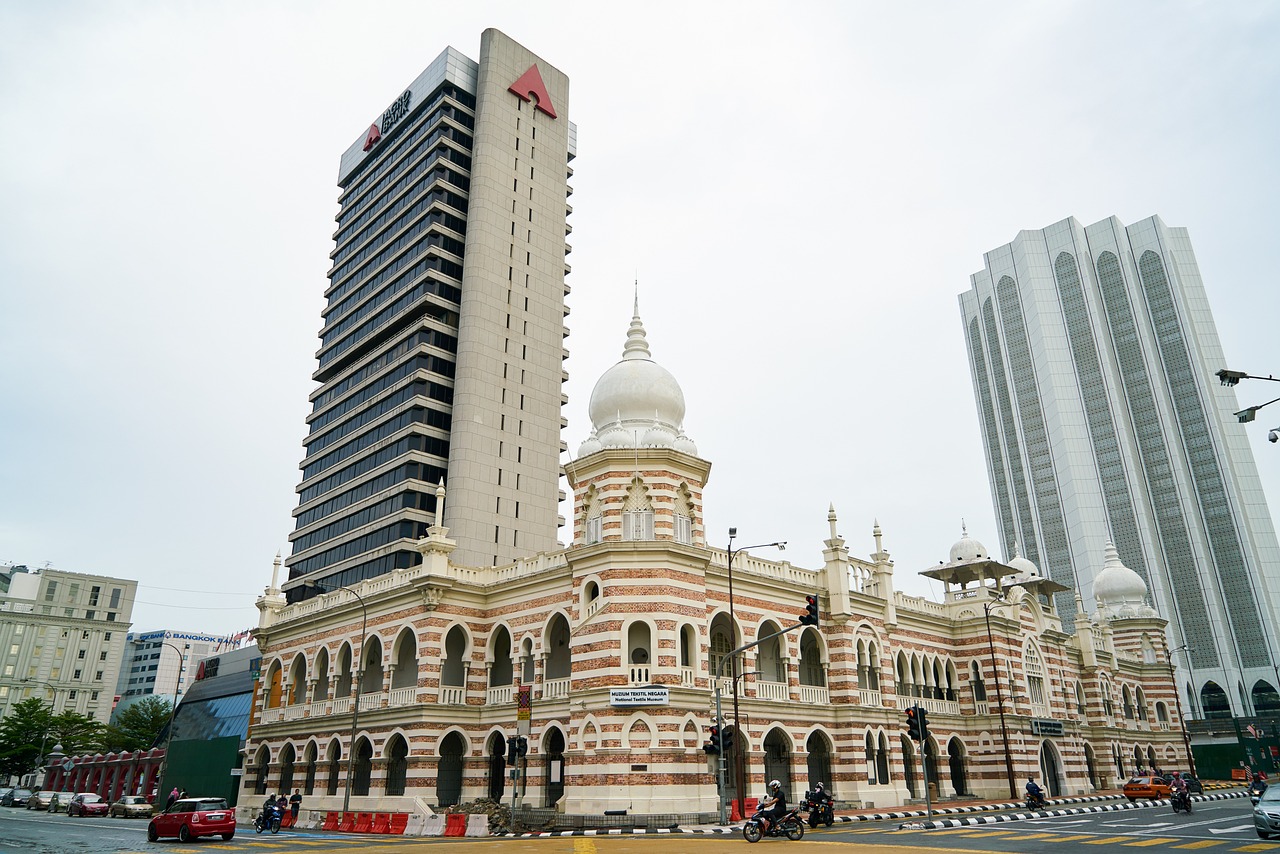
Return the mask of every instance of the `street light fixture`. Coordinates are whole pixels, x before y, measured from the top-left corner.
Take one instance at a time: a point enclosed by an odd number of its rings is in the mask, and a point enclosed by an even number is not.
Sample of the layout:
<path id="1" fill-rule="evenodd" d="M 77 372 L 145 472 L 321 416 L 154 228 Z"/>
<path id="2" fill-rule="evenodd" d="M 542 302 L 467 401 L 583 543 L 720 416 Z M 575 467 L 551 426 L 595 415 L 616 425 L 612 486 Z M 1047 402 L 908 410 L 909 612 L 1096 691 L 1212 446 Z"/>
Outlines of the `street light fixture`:
<path id="1" fill-rule="evenodd" d="M 349 746 L 343 813 L 349 812 L 351 791 L 353 778 L 353 768 L 355 748 L 355 741 L 358 729 L 358 717 L 364 672 L 363 645 L 367 630 L 367 606 L 363 598 L 350 587 L 337 585 L 327 588 L 319 582 L 312 580 L 305 583 L 305 587 L 312 588 L 323 594 L 337 590 L 344 590 L 352 594 L 358 601 L 362 610 L 362 625 L 352 708 L 352 721 Z"/>
<path id="2" fill-rule="evenodd" d="M 745 743 L 739 723 L 739 697 L 737 689 L 738 674 L 732 679 L 733 697 L 734 728 L 737 735 L 734 776 L 739 811 L 739 815 L 745 815 Z M 729 527 L 729 541 L 727 549 L 728 605 L 733 641 L 736 645 L 737 626 L 734 605 L 733 578 L 733 565 L 735 557 L 743 551 L 755 548 L 777 547 L 781 552 L 785 550 L 787 541 L 778 541 L 748 546 L 740 546 L 735 549 L 733 543 L 737 535 L 737 527 Z M 736 675 L 738 664 L 735 660 L 730 663 Z M 719 761 L 725 761 L 723 755 Z"/>
<path id="3" fill-rule="evenodd" d="M 1007 604 L 1002 596 L 996 596 L 983 603 L 989 646 L 991 664 L 996 685 L 996 690 L 1009 791 L 1011 800 L 1017 800 L 1017 793 L 1005 715 L 1000 677 L 996 659 L 990 619 L 991 608 L 998 605 Z"/>
<path id="4" fill-rule="evenodd" d="M 1269 376 L 1264 377 L 1249 374 L 1245 372 L 1228 370 L 1224 368 L 1216 372 L 1221 384 L 1228 387 L 1235 387 L 1242 379 L 1253 379 L 1280 382 L 1280 378 Z M 1280 402 L 1280 397 L 1261 404 L 1249 407 L 1234 413 L 1240 423 L 1248 423 L 1255 420 L 1257 411 L 1273 403 Z M 1273 443 L 1280 441 L 1280 426 L 1269 432 L 1268 440 Z"/>

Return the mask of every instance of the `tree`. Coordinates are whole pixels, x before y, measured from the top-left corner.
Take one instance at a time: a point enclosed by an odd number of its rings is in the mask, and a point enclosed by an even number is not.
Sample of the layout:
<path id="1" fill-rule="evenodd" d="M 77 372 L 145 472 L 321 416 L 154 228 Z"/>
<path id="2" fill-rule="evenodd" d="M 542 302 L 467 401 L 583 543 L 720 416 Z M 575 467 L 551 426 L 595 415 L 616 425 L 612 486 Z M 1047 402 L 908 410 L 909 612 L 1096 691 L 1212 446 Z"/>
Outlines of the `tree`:
<path id="1" fill-rule="evenodd" d="M 103 738 L 106 726 L 96 719 L 73 711 L 65 711 L 52 718 L 50 725 L 49 744 L 61 743 L 63 749 L 63 753 L 70 756 L 101 751 L 104 745 Z"/>
<path id="2" fill-rule="evenodd" d="M 151 749 L 169 720 L 172 706 L 169 701 L 161 697 L 149 696 L 129 706 L 117 716 L 116 721 L 107 727 L 104 737 L 105 746 L 112 750 L 123 750 L 130 751 Z"/>
<path id="3" fill-rule="evenodd" d="M 38 698 L 29 698 L 14 705 L 7 716 L 0 723 L 0 774 L 16 776 L 27 773 L 35 767 L 40 755 L 42 743 L 47 747 L 52 733 L 54 716 L 50 707 Z"/>

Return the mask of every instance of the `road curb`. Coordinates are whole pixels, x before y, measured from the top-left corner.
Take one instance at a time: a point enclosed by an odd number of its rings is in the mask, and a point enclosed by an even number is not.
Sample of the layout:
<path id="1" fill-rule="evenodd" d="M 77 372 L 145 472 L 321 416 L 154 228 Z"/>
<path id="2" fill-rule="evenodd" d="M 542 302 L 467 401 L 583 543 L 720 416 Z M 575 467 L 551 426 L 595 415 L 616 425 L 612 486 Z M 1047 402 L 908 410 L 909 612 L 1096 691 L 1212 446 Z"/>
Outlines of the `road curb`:
<path id="1" fill-rule="evenodd" d="M 946 819 L 939 821 L 920 822 L 914 829 L 939 829 L 981 825 L 1048 817 L 1054 817 L 1089 814 L 1156 807 L 1169 805 L 1171 801 L 1167 799 L 1134 801 L 1068 809 L 1058 809 L 985 816 L 957 819 Z M 1246 796 L 1244 791 L 1234 791 L 1192 796 L 1192 803 L 1240 798 Z"/>

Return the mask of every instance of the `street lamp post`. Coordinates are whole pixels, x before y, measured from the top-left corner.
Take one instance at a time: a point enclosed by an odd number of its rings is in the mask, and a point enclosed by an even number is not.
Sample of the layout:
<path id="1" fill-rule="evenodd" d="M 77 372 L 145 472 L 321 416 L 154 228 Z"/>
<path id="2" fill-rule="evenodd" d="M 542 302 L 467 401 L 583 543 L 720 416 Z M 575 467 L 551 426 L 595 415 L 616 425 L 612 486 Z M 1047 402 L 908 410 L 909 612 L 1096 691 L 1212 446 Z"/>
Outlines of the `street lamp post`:
<path id="1" fill-rule="evenodd" d="M 190 644 L 184 644 L 181 649 L 174 644 L 162 641 L 162 645 L 174 650 L 179 653 L 179 667 L 175 680 L 173 701 L 171 707 L 168 725 L 166 729 L 165 752 L 162 758 L 158 776 L 161 786 L 168 785 L 166 777 L 173 732 L 174 722 L 187 653 L 190 648 Z"/>
<path id="2" fill-rule="evenodd" d="M 316 581 L 308 581 L 305 586 L 313 588 L 323 593 L 335 590 L 344 590 L 352 594 L 358 601 L 362 610 L 362 625 L 352 710 L 352 721 L 349 747 L 343 813 L 349 812 L 356 738 L 358 729 L 358 717 L 362 684 L 364 672 L 363 645 L 367 629 L 367 606 L 363 598 L 349 587 L 338 585 L 328 588 Z"/>
<path id="3" fill-rule="evenodd" d="M 738 804 L 739 814 L 745 816 L 745 743 L 739 723 L 739 697 L 737 687 L 738 675 L 734 675 L 732 679 L 734 727 L 737 737 L 736 742 L 738 749 L 735 754 L 734 778 Z M 786 541 L 778 541 L 750 546 L 741 546 L 735 549 L 733 543 L 737 535 L 737 527 L 729 527 L 729 542 L 727 548 L 728 605 L 733 639 L 736 644 L 737 625 L 734 604 L 733 581 L 733 565 L 735 557 L 741 552 L 754 548 L 777 547 L 781 552 L 786 546 Z M 734 673 L 737 673 L 738 662 L 735 658 L 731 663 Z"/>
<path id="4" fill-rule="evenodd" d="M 1228 370 L 1224 368 L 1215 373 L 1223 386 L 1234 387 L 1243 379 L 1253 379 L 1280 382 L 1280 378 L 1269 376 L 1264 377 L 1249 374 L 1245 372 Z M 1249 407 L 1234 413 L 1240 423 L 1248 423 L 1255 420 L 1257 411 L 1274 403 L 1280 402 L 1280 397 L 1267 402 Z M 1280 441 L 1280 426 L 1268 432 L 1268 440 L 1273 443 Z"/>
<path id="5" fill-rule="evenodd" d="M 1188 653 L 1188 658 L 1192 650 L 1185 644 L 1176 648 L 1169 648 L 1166 641 L 1167 662 L 1174 694 L 1187 757 L 1188 768 L 1193 776 L 1198 776 L 1191 746 L 1190 737 L 1180 698 L 1180 690 L 1177 684 L 1174 670 L 1173 653 L 1181 651 Z"/>
<path id="6" fill-rule="evenodd" d="M 1009 790 L 1011 800 L 1017 800 L 1017 793 L 1011 754 L 1009 744 L 1000 677 L 995 655 L 994 645 L 990 619 L 991 608 L 998 604 L 1004 603 L 1002 598 L 993 598 L 983 603 L 984 614 L 987 628 L 991 664 L 995 681 L 1002 737 Z"/>

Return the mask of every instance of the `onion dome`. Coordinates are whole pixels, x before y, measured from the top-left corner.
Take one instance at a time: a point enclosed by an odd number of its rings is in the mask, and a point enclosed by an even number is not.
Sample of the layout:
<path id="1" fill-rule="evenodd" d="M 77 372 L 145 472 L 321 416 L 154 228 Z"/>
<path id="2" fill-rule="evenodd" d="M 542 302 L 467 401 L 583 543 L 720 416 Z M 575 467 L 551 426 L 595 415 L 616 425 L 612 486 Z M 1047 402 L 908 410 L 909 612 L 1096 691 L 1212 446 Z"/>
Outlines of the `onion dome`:
<path id="1" fill-rule="evenodd" d="M 1026 580 L 1040 577 L 1038 569 L 1033 562 L 1028 559 L 1021 556 L 1019 547 L 1015 543 L 1014 552 L 1014 558 L 1008 562 L 1007 566 L 1013 569 L 1017 570 L 1017 580 Z"/>
<path id="2" fill-rule="evenodd" d="M 1123 564 L 1113 543 L 1108 541 L 1105 548 L 1104 566 L 1094 579 L 1093 592 L 1100 615 L 1109 619 L 1117 618 L 1154 616 L 1156 611 L 1147 604 L 1148 587 L 1139 574 Z"/>
<path id="3" fill-rule="evenodd" d="M 595 429 L 593 428 L 588 438 L 581 443 L 578 453 L 579 457 L 583 457 L 601 450 L 603 446 L 598 437 Z"/>
<path id="4" fill-rule="evenodd" d="M 950 564 L 963 563 L 978 560 L 990 559 L 990 555 L 985 546 L 980 542 L 970 537 L 967 532 L 967 527 L 962 524 L 962 538 L 951 547 L 950 554 Z"/>
<path id="5" fill-rule="evenodd" d="M 696 445 L 681 431 L 686 405 L 682 391 L 674 376 L 652 359 L 645 330 L 639 314 L 637 299 L 621 360 L 606 371 L 597 381 L 590 398 L 589 413 L 593 426 L 592 434 L 603 448 L 663 447 L 678 449 L 685 453 L 696 454 Z M 588 448 L 598 450 L 590 438 L 582 444 L 582 453 L 589 453 Z"/>

